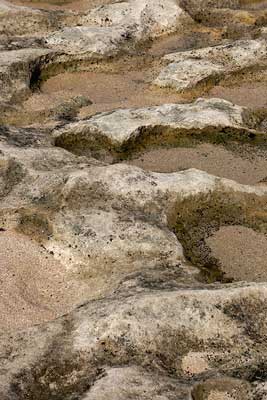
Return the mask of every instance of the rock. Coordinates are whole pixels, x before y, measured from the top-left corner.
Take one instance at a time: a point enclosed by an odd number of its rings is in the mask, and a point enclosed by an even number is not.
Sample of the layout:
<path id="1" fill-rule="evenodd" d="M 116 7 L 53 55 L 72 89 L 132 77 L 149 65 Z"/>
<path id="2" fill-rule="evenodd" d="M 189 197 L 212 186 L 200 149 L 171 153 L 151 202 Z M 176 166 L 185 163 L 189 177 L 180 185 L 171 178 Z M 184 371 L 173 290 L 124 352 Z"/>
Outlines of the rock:
<path id="1" fill-rule="evenodd" d="M 242 0 L 189 0 L 181 0 L 181 6 L 186 9 L 187 12 L 194 16 L 199 13 L 202 12 L 207 12 L 211 9 L 216 8 L 220 9 L 231 8 L 237 8 L 239 7 Z"/>
<path id="2" fill-rule="evenodd" d="M 46 44 L 54 50 L 66 53 L 67 54 L 59 58 L 70 61 L 70 56 L 78 55 L 80 59 L 88 59 L 105 55 L 106 56 L 112 56 L 118 53 L 124 41 L 124 37 L 123 36 L 124 32 L 121 28 L 99 27 L 91 27 L 80 26 L 74 27 L 65 28 L 52 34 L 46 38 Z"/>
<path id="3" fill-rule="evenodd" d="M 39 10 L 27 7 L 18 6 L 8 2 L 4 0 L 1 0 L 0 5 L 0 34 L 17 35 L 35 35 L 43 33 L 43 34 L 50 30 L 57 29 L 61 26 L 62 13 L 58 12 L 53 13 L 43 10 Z"/>
<path id="4" fill-rule="evenodd" d="M 34 80 L 37 79 L 41 69 L 41 65 L 47 63 L 52 53 L 49 49 L 35 48 L 31 49 L 24 49 L 1 52 L 0 63 L 0 81 L 1 85 L 0 102 L 12 102 L 21 100 L 30 94 L 30 87 L 34 84 Z"/>
<path id="5" fill-rule="evenodd" d="M 25 127 L 27 119 L 13 119 L 19 127 L 0 126 L 0 394 L 1 400 L 129 400 L 248 400 L 266 398 L 267 284 L 253 281 L 255 274 L 248 274 L 244 283 L 241 274 L 224 275 L 223 266 L 209 239 L 223 228 L 238 227 L 262 236 L 267 234 L 267 188 L 265 180 L 254 186 L 243 185 L 193 169 L 170 173 L 149 172 L 119 161 L 149 146 L 178 146 L 203 142 L 227 144 L 235 161 L 235 150 L 264 156 L 266 137 L 266 111 L 248 109 L 220 99 L 200 99 L 190 104 L 163 104 L 153 107 L 117 110 L 98 114 L 82 120 L 77 116 L 79 108 L 91 104 L 83 89 L 75 96 L 75 79 L 64 86 L 62 79 L 46 96 L 34 96 L 30 101 L 43 103 L 34 107 L 31 127 Z M 133 82 L 137 84 L 132 64 L 144 67 L 142 82 L 163 64 L 165 68 L 157 80 L 158 85 L 174 87 L 178 92 L 211 85 L 228 75 L 266 67 L 266 43 L 264 36 L 265 12 L 247 11 L 246 0 L 127 0 L 106 4 L 84 12 L 65 12 L 37 10 L 0 2 L 0 110 L 13 115 L 31 109 L 32 104 L 21 103 L 41 79 L 68 68 L 89 70 L 89 75 L 128 72 Z M 148 49 L 148 42 L 167 34 L 175 34 L 157 43 L 160 53 L 201 43 L 183 32 L 184 25 L 194 24 L 193 34 L 225 39 L 237 20 L 235 35 L 253 39 L 197 50 L 170 54 L 162 60 L 157 59 L 155 48 Z M 215 25 L 216 29 L 197 26 L 195 21 Z M 96 109 L 109 109 L 110 104 L 94 105 Z M 129 56 L 112 60 L 127 51 Z M 49 120 L 38 126 L 43 117 Z M 39 108 L 44 114 L 37 118 Z M 257 271 L 253 263 L 248 268 Z"/>
<path id="6" fill-rule="evenodd" d="M 192 377 L 188 380 L 181 370 L 181 360 L 193 347 L 199 352 L 209 353 L 210 370 L 204 378 L 203 388 L 213 388 L 218 392 L 225 382 L 224 389 L 246 393 L 249 385 L 230 378 L 237 376 L 241 379 L 253 382 L 254 368 L 266 358 L 266 353 L 263 349 L 259 352 L 259 347 L 266 334 L 266 323 L 265 319 L 267 290 L 265 285 L 254 284 L 216 289 L 179 290 L 148 292 L 132 288 L 131 292 L 118 294 L 101 300 L 88 303 L 66 316 L 44 326 L 39 326 L 17 334 L 1 336 L 2 375 L 0 379 L 0 391 L 2 400 L 27 398 L 31 400 L 42 395 L 42 399 L 63 397 L 67 399 L 83 397 L 87 399 L 104 398 L 129 398 L 132 393 L 139 393 L 142 399 L 148 399 L 149 393 L 164 399 L 191 398 L 188 394 Z M 242 307 L 242 320 L 231 311 L 236 307 Z M 216 381 L 219 386 L 213 386 L 215 381 L 207 381 L 215 375 L 222 377 Z M 260 323 L 264 324 L 257 336 L 252 336 Z M 141 386 L 132 383 L 134 378 L 139 382 Z M 113 370 L 115 366 L 120 366 L 120 370 Z M 145 368 L 148 372 L 143 372 L 141 368 Z M 120 384 L 113 386 L 116 381 Z M 193 397 L 199 399 L 204 397 Z"/>
<path id="7" fill-rule="evenodd" d="M 131 1 L 114 3 L 98 7 L 86 14 L 80 17 L 78 21 L 79 26 L 75 26 L 58 31 L 50 35 L 45 39 L 48 46 L 59 51 L 63 51 L 74 58 L 80 57 L 83 59 L 89 59 L 93 57 L 106 57 L 113 56 L 122 51 L 132 49 L 138 42 L 143 41 L 176 31 L 186 22 L 189 18 L 174 0 L 163 1 L 161 0 L 153 1 L 129 0 Z M 62 57 L 59 59 L 66 59 Z"/>
<path id="8" fill-rule="evenodd" d="M 54 136 L 56 145 L 78 153 L 85 154 L 91 150 L 96 151 L 98 145 L 103 152 L 104 147 L 109 151 L 131 151 L 139 148 L 143 141 L 147 146 L 149 143 L 154 144 L 158 141 L 164 141 L 164 144 L 179 142 L 179 138 L 185 135 L 202 135 L 214 137 L 225 129 L 232 132 L 233 137 L 243 134 L 245 136 L 252 132 L 247 124 L 245 116 L 245 109 L 222 99 L 199 99 L 195 102 L 190 104 L 167 104 L 153 107 L 138 109 L 122 109 L 111 112 L 101 113 L 88 119 L 82 120 L 68 124 L 54 131 Z"/>
<path id="9" fill-rule="evenodd" d="M 125 32 L 125 39 L 133 37 L 136 40 L 145 40 L 157 37 L 166 34 L 171 33 L 181 28 L 182 23 L 189 19 L 184 11 L 179 6 L 176 1 L 172 0 L 163 1 L 159 0 L 154 1 L 150 0 L 140 1 L 142 0 L 131 0 L 127 2 L 120 2 L 98 7 L 85 16 L 81 17 L 80 22 L 83 25 L 88 25 L 95 24 L 99 26 L 110 27 L 121 27 Z"/>
<path id="10" fill-rule="evenodd" d="M 144 370 L 135 366 L 131 367 L 118 367 L 110 368 L 103 372 L 103 377 L 100 376 L 96 383 L 92 387 L 85 395 L 84 400 L 124 400 L 126 395 L 129 399 L 131 397 L 136 397 L 143 400 L 151 400 L 149 399 L 164 400 L 168 399 L 175 400 L 190 400 L 190 388 L 186 385 L 179 385 L 176 380 L 168 377 L 162 376 L 158 374 L 148 373 Z"/>
<path id="11" fill-rule="evenodd" d="M 185 263 L 183 248 L 172 231 L 178 217 L 180 227 L 190 219 L 183 210 L 191 207 L 185 200 L 195 198 L 196 202 L 211 210 L 211 216 L 202 220 L 209 225 L 214 210 L 223 201 L 229 202 L 230 207 L 221 207 L 223 218 L 239 221 L 243 213 L 232 216 L 232 211 L 241 200 L 245 207 L 262 208 L 266 194 L 266 186 L 256 188 L 239 185 L 230 181 L 214 177 L 200 171 L 192 170 L 171 174 L 149 173 L 137 168 L 123 164 L 118 164 L 107 166 L 82 157 L 77 157 L 61 149 L 53 148 L 37 137 L 30 147 L 20 144 L 15 133 L 6 133 L 1 146 L 2 156 L 2 200 L 0 204 L 2 211 L 0 222 L 5 229 L 15 229 L 42 242 L 43 247 L 72 271 L 74 278 L 87 282 L 90 288 L 85 298 L 94 298 L 111 291 L 126 274 L 138 272 L 151 269 L 158 267 L 176 268 L 180 274 Z M 181 232 L 177 231 L 178 237 L 184 240 L 184 248 L 198 246 L 198 240 L 202 240 L 206 228 L 202 230 L 201 224 L 198 220 L 196 227 L 192 221 L 192 229 L 196 232 L 200 231 L 201 238 L 185 239 Z M 209 257 L 204 251 L 204 256 L 196 253 L 195 257 L 201 260 Z M 197 210 L 191 208 L 192 216 L 197 215 Z M 262 221 L 260 215 L 256 225 L 261 226 Z M 9 143 L 5 143 L 5 138 L 9 138 Z M 256 222 L 248 220 L 248 225 Z M 191 279 L 191 271 L 187 278 Z"/>
<path id="12" fill-rule="evenodd" d="M 233 399 L 238 400 L 247 400 L 252 399 L 252 389 L 250 385 L 245 381 L 240 380 L 231 378 L 217 378 L 213 379 L 209 379 L 197 385 L 196 386 L 193 391 L 193 398 L 197 400 L 206 400 L 210 399 L 215 400 L 229 400 Z"/>
<path id="13" fill-rule="evenodd" d="M 4 232 L 18 232 L 36 241 L 70 272 L 64 276 L 80 284 L 81 292 L 74 303 L 74 311 L 50 323 L 26 329 L 22 332 L 2 333 L 0 337 L 1 370 L 0 379 L 0 391 L 2 400 L 43 399 L 83 397 L 87 399 L 128 397 L 135 394 L 146 400 L 153 396 L 169 400 L 189 398 L 192 382 L 205 381 L 217 375 L 251 381 L 266 356 L 261 344 L 266 335 L 266 304 L 267 289 L 265 284 L 208 285 L 199 281 L 197 269 L 188 266 L 183 250 L 199 248 L 198 238 L 190 235 L 199 231 L 202 242 L 213 228 L 203 228 L 203 222 L 216 227 L 215 215 L 219 215 L 221 224 L 233 223 L 243 217 L 243 210 L 249 210 L 243 223 L 252 225 L 257 229 L 265 229 L 267 186 L 245 186 L 195 170 L 169 174 L 151 173 L 124 164 L 104 165 L 94 160 L 75 156 L 62 149 L 52 147 L 45 133 L 5 128 L 0 135 L 1 173 L 0 225 Z M 204 362 L 205 368 L 187 370 L 186 363 L 193 357 L 192 351 Z M 239 121 L 239 107 L 231 112 L 232 120 Z M 118 385 L 111 392 L 110 385 L 116 372 Z M 182 234 L 181 226 L 187 226 L 188 237 Z M 78 300 L 88 303 L 78 307 Z M 202 213 L 202 220 L 197 216 L 200 209 Z"/>
<path id="14" fill-rule="evenodd" d="M 240 72 L 245 69 L 254 68 L 266 65 L 267 58 L 266 57 L 267 51 L 266 42 L 263 40 L 251 40 L 249 41 L 238 41 L 230 44 L 189 51 L 170 54 L 163 58 L 170 63 L 164 68 L 154 82 L 157 85 L 161 87 L 170 87 L 179 92 L 196 89 L 200 86 L 205 89 L 215 84 L 227 75 Z"/>

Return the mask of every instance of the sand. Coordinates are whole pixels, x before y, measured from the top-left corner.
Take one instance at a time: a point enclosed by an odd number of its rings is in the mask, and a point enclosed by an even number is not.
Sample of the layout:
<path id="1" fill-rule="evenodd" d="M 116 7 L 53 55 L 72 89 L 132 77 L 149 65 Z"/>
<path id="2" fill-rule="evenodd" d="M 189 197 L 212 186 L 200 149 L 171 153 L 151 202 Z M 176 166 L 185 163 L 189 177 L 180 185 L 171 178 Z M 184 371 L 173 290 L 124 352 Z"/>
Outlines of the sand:
<path id="1" fill-rule="evenodd" d="M 218 146 L 210 144 L 203 144 L 190 148 L 181 148 L 157 149 L 148 151 L 141 155 L 126 162 L 142 168 L 146 170 L 151 170 L 157 172 L 174 172 L 185 169 L 192 168 L 196 168 L 217 176 L 234 180 L 243 184 L 255 184 L 259 182 L 267 176 L 267 157 L 256 155 L 250 159 L 242 157 L 226 149 L 222 146 Z"/>
<path id="2" fill-rule="evenodd" d="M 217 86 L 212 89 L 209 93 L 209 97 L 216 97 L 225 99 L 241 106 L 248 107 L 254 109 L 267 107 L 267 81 L 263 81 L 260 83 L 257 82 L 253 83 L 244 83 L 239 86 L 229 87 Z"/>
<path id="3" fill-rule="evenodd" d="M 207 242 L 211 249 L 213 254 L 221 263 L 221 267 L 227 278 L 231 278 L 237 281 L 261 281 L 266 282 L 267 278 L 267 236 L 257 232 L 249 228 L 241 226 L 229 226 L 227 227 L 221 227 L 212 237 L 208 238 Z"/>
<path id="4" fill-rule="evenodd" d="M 41 9 L 54 10 L 70 10 L 78 12 L 81 11 L 87 11 L 101 5 L 108 4 L 112 2 L 112 0 L 55 0 L 48 0 L 44 1 L 34 0 L 11 0 L 11 2 L 17 5 L 24 6 Z"/>
<path id="5" fill-rule="evenodd" d="M 69 273 L 64 266 L 54 259 L 54 257 L 41 247 L 38 243 L 26 236 L 12 231 L 0 232 L 0 313 L 1 317 L 0 324 L 0 331 L 15 330 L 54 319 L 59 316 L 71 310 L 81 301 L 82 291 L 82 287 L 78 286 L 77 282 L 71 281 Z"/>
<path id="6" fill-rule="evenodd" d="M 145 49 L 140 49 L 133 55 L 121 57 L 120 59 L 107 62 L 98 63 L 84 66 L 86 71 L 60 73 L 44 82 L 39 89 L 23 103 L 22 117 L 15 116 L 21 125 L 24 117 L 27 125 L 36 121 L 36 112 L 40 112 L 57 107 L 60 102 L 66 101 L 77 95 L 87 96 L 94 104 L 82 108 L 79 117 L 89 117 L 95 113 L 108 111 L 120 108 L 143 107 L 163 104 L 190 101 L 194 98 L 191 94 L 178 94 L 173 90 L 157 87 L 152 84 L 153 80 L 157 77 L 164 64 L 160 57 L 174 51 L 203 47 L 219 43 L 222 39 L 222 31 L 215 29 L 208 29 L 193 23 L 189 30 L 166 36 L 153 42 Z"/>

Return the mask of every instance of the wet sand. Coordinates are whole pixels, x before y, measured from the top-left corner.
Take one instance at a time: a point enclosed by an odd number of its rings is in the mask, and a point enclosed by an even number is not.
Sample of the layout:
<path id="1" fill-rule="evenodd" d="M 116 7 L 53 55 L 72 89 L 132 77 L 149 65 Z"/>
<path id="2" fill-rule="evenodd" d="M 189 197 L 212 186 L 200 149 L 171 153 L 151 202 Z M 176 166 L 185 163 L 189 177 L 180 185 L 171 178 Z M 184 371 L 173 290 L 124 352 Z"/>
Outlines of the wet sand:
<path id="1" fill-rule="evenodd" d="M 129 161 L 127 163 L 149 170 L 157 172 L 174 172 L 190 168 L 196 168 L 217 176 L 234 180 L 243 184 L 255 184 L 259 182 L 267 176 L 267 155 L 255 155 L 250 159 L 242 157 L 226 149 L 222 146 L 218 146 L 206 143 L 190 148 L 181 148 L 157 149 L 148 151 Z"/>
<path id="2" fill-rule="evenodd" d="M 252 229 L 240 226 L 229 226 L 227 227 L 221 227 L 220 230 L 207 240 L 208 245 L 211 247 L 212 253 L 221 263 L 221 267 L 227 278 L 231 278 L 237 281 L 260 281 L 267 282 L 267 236 L 256 232 Z"/>

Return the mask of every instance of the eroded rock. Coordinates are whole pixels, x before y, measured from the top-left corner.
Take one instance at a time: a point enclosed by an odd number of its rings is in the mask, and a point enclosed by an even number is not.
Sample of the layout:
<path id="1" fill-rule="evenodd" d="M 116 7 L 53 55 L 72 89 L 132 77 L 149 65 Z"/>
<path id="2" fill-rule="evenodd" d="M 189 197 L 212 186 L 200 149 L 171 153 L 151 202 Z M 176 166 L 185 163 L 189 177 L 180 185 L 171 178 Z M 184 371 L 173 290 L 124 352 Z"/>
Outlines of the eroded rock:
<path id="1" fill-rule="evenodd" d="M 259 368 L 266 356 L 265 352 L 259 350 L 266 333 L 265 313 L 266 309 L 266 285 L 252 285 L 208 290 L 158 291 L 153 293 L 143 292 L 136 292 L 137 288 L 132 288 L 131 293 L 114 296 L 95 302 L 91 302 L 81 307 L 74 312 L 44 327 L 37 327 L 16 335 L 1 337 L 1 353 L 5 358 L 3 366 L 5 372 L 1 377 L 1 395 L 4 400 L 28 397 L 30 400 L 40 396 L 44 399 L 60 397 L 64 395 L 65 399 L 82 396 L 88 399 L 93 399 L 97 396 L 107 398 L 105 386 L 114 372 L 109 368 L 131 364 L 131 368 L 119 370 L 116 376 L 121 385 L 115 389 L 119 397 L 124 387 L 126 399 L 135 390 L 143 389 L 149 393 L 159 393 L 165 382 L 169 384 L 169 390 L 165 389 L 164 395 L 166 399 L 180 398 L 184 389 L 183 398 L 188 398 L 186 386 L 192 382 L 192 376 L 189 381 L 181 367 L 182 358 L 193 348 L 198 352 L 209 353 L 209 371 L 202 375 L 202 379 L 206 380 L 214 374 L 220 374 L 224 379 L 218 380 L 213 391 L 219 391 L 222 386 L 224 391 L 247 390 L 248 384 L 229 379 L 233 377 L 256 382 L 255 368 Z M 139 388 L 134 389 L 131 384 L 131 380 L 138 370 L 138 365 L 156 373 L 160 371 L 161 378 L 152 381 L 147 372 L 142 374 Z M 235 307 L 242 307 L 242 319 L 232 313 Z M 175 387 L 175 383 L 167 375 L 174 377 L 179 385 L 180 394 Z M 202 386 L 209 391 L 212 385 L 210 380 Z M 144 392 L 139 394 L 143 400 L 147 398 Z M 258 332 L 258 323 L 263 324 Z M 113 395 L 112 389 L 108 396 Z"/>
<path id="2" fill-rule="evenodd" d="M 4 0 L 1 0 L 0 5 L 0 34 L 17 35 L 36 35 L 45 34 L 47 31 L 55 29 L 60 27 L 62 22 L 62 16 L 60 12 L 50 13 L 46 11 L 34 9 L 27 7 L 18 6 Z"/>
<path id="3" fill-rule="evenodd" d="M 185 140 L 186 136 L 191 138 L 201 136 L 215 140 L 218 135 L 224 136 L 226 141 L 230 137 L 240 139 L 256 134 L 249 126 L 244 108 L 234 105 L 227 101 L 219 99 L 199 99 L 195 102 L 190 104 L 169 104 L 139 109 L 122 109 L 112 112 L 101 113 L 88 119 L 82 120 L 68 124 L 54 131 L 55 142 L 57 146 L 63 147 L 79 154 L 91 153 L 96 154 L 105 149 L 112 154 L 118 152 L 125 153 L 138 150 L 143 147 L 159 143 L 166 145 L 170 144 L 177 145 Z"/>
<path id="4" fill-rule="evenodd" d="M 47 63 L 52 53 L 49 49 L 35 48 L 31 49 L 24 49 L 1 52 L 0 55 L 0 81 L 1 85 L 0 102 L 13 102 L 18 101 L 26 97 L 30 92 L 30 87 L 34 84 L 34 80 L 38 78 L 41 69 L 41 65 Z"/>
<path id="5" fill-rule="evenodd" d="M 89 59 L 94 57 L 113 56 L 122 51 L 129 50 L 135 46 L 138 42 L 154 38 L 161 35 L 170 33 L 179 29 L 186 20 L 190 19 L 174 0 L 163 1 L 159 0 L 155 2 L 150 0 L 143 1 L 137 0 L 133 0 L 128 2 L 122 2 L 101 6 L 94 9 L 84 16 L 81 16 L 78 22 L 80 26 L 74 26 L 54 33 L 46 38 L 48 46 L 59 51 L 63 51 L 73 58 Z"/>
<path id="6" fill-rule="evenodd" d="M 225 45 L 206 48 L 197 50 L 175 53 L 165 56 L 164 59 L 169 63 L 161 72 L 154 82 L 157 85 L 161 87 L 170 87 L 179 92 L 196 89 L 202 86 L 202 89 L 208 88 L 221 80 L 224 76 L 235 73 L 240 73 L 244 70 L 250 68 L 255 68 L 266 67 L 266 58 L 267 50 L 265 40 L 252 40 L 250 41 L 239 41 Z"/>

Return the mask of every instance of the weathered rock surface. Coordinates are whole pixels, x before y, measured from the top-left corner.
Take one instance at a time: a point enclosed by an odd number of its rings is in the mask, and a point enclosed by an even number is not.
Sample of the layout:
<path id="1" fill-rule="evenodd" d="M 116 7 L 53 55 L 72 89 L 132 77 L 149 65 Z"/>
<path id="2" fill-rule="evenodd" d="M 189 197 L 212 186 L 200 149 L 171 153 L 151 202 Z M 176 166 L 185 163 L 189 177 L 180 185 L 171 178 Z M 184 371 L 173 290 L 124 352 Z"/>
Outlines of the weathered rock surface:
<path id="1" fill-rule="evenodd" d="M 262 157 L 266 156 L 266 110 L 252 110 L 220 99 L 199 99 L 193 103 L 175 103 L 188 99 L 175 93 L 174 104 L 163 104 L 160 88 L 157 106 L 100 113 L 85 119 L 79 119 L 78 110 L 90 104 L 89 96 L 73 92 L 70 84 L 68 96 L 59 81 L 57 102 L 39 108 L 48 118 L 43 126 L 38 126 L 37 106 L 35 125 L 28 127 L 0 126 L 0 400 L 151 400 L 262 400 L 266 398 L 267 276 L 263 259 L 260 279 L 255 279 L 259 265 L 238 272 L 223 264 L 220 256 L 223 246 L 215 253 L 213 241 L 236 226 L 248 235 L 253 231 L 253 247 L 266 242 L 267 196 L 266 178 L 254 186 L 247 186 L 194 169 L 170 173 L 155 173 L 117 162 L 148 146 L 180 146 L 219 142 L 249 152 L 252 165 L 254 152 Z M 265 11 L 262 6 L 252 10 L 248 0 L 144 0 L 130 0 L 111 3 L 83 12 L 47 11 L 0 2 L 0 110 L 19 109 L 21 100 L 29 95 L 39 79 L 69 68 L 112 73 L 115 64 L 105 58 L 114 57 L 127 68 L 127 61 L 118 58 L 124 52 L 141 61 L 149 41 L 174 33 L 167 41 L 169 50 L 159 41 L 160 54 L 172 53 L 160 60 L 152 51 L 145 61 L 152 70 L 147 85 L 154 79 L 162 65 L 168 64 L 155 81 L 157 86 L 172 87 L 179 93 L 191 89 L 191 100 L 200 86 L 205 88 L 222 79 L 244 71 L 266 69 Z M 187 52 L 177 52 L 181 45 L 179 33 L 185 26 L 196 26 L 196 21 L 206 24 L 202 29 L 218 38 L 255 38 Z"/>
<path id="2" fill-rule="evenodd" d="M 43 33 L 43 34 L 50 30 L 51 30 L 61 27 L 61 13 L 51 13 L 41 10 L 34 9 L 27 7 L 17 6 L 11 3 L 4 0 L 1 0 L 0 5 L 0 34 L 11 35 L 35 35 Z"/>
<path id="3" fill-rule="evenodd" d="M 229 74 L 238 73 L 250 68 L 255 68 L 266 67 L 267 57 L 267 49 L 266 40 L 261 40 L 239 41 L 225 45 L 184 52 L 174 53 L 163 57 L 169 64 L 164 68 L 156 79 L 155 84 L 162 87 L 170 87 L 180 92 L 190 89 L 196 89 L 201 86 L 208 88 Z"/>
<path id="4" fill-rule="evenodd" d="M 157 0 L 156 2 L 149 0 L 144 1 L 136 0 L 125 2 L 120 2 L 98 7 L 80 18 L 78 22 L 80 26 L 74 26 L 70 28 L 65 28 L 61 31 L 56 32 L 47 37 L 46 41 L 48 46 L 59 51 L 63 51 L 72 56 L 77 55 L 83 59 L 86 59 L 98 56 L 108 56 L 115 55 L 126 49 L 130 49 L 139 42 L 154 38 L 178 30 L 186 20 L 190 19 L 174 0 L 163 1 Z"/>
<path id="5" fill-rule="evenodd" d="M 194 379 L 202 379 L 205 391 L 238 391 L 247 399 L 251 398 L 253 391 L 249 386 L 231 377 L 248 380 L 253 384 L 257 382 L 259 374 L 263 371 L 266 355 L 261 347 L 266 335 L 266 284 L 215 289 L 157 291 L 151 292 L 133 287 L 103 300 L 88 303 L 67 316 L 44 327 L 37 327 L 20 334 L 1 337 L 1 355 L 4 360 L 2 368 L 4 374 L 1 378 L 1 395 L 3 400 L 41 397 L 43 399 L 70 398 L 102 399 L 129 398 L 135 394 L 142 399 L 149 399 L 153 395 L 166 399 L 189 399 Z M 200 352 L 206 361 L 206 369 L 189 376 L 182 368 L 184 358 L 194 357 L 192 351 L 199 357 Z M 203 391 L 198 387 L 194 393 L 196 399 L 209 398 L 203 397 Z M 242 320 L 236 314 L 236 309 L 242 309 Z M 149 369 L 150 373 L 142 372 L 142 367 Z M 210 378 L 217 376 L 213 384 Z M 135 376 L 135 384 L 131 383 Z"/>
<path id="6" fill-rule="evenodd" d="M 49 61 L 51 51 L 47 49 L 35 48 L 31 49 L 24 49 L 1 52 L 0 65 L 0 81 L 1 87 L 0 98 L 0 102 L 15 102 L 20 100 L 29 95 L 31 85 L 34 84 L 34 78 L 37 77 L 42 65 Z"/>
<path id="7" fill-rule="evenodd" d="M 214 230 L 208 227 L 213 224 L 213 212 L 219 208 L 215 230 L 229 221 L 238 223 L 241 221 L 256 229 L 264 229 L 264 214 L 267 191 L 266 186 L 256 188 L 237 184 L 231 181 L 217 178 L 200 171 L 192 170 L 170 174 L 149 173 L 137 168 L 122 164 L 106 166 L 89 159 L 76 157 L 61 149 L 51 148 L 43 135 L 34 135 L 34 132 L 20 131 L 4 131 L 3 136 L 2 151 L 1 226 L 7 230 L 17 230 L 38 240 L 46 250 L 71 270 L 74 278 L 86 282 L 89 288 L 85 292 L 85 298 L 95 298 L 109 292 L 115 287 L 125 274 L 156 268 L 177 268 L 177 273 L 181 282 L 192 279 L 191 269 L 186 277 L 184 251 L 172 229 L 182 241 L 187 254 L 191 246 L 193 259 L 202 266 L 210 262 L 206 247 L 198 253 L 199 240 L 206 239 Z M 194 209 L 195 202 L 212 209 L 203 220 L 204 226 L 197 219 L 198 208 Z M 244 217 L 247 207 L 256 211 L 261 207 L 262 213 L 256 219 Z M 185 236 L 182 229 L 187 223 L 192 224 L 193 234 L 188 230 L 189 237 Z M 186 210 L 190 210 L 190 215 L 196 215 L 196 222 L 191 222 Z M 233 213 L 240 200 L 245 207 Z M 31 134 L 32 142 L 27 143 L 27 134 Z"/>
<path id="8" fill-rule="evenodd" d="M 123 109 L 112 112 L 102 113 L 87 119 L 65 125 L 54 131 L 56 145 L 78 153 L 85 154 L 91 150 L 96 152 L 98 146 L 103 152 L 104 148 L 109 151 L 129 151 L 137 149 L 139 145 L 144 146 L 160 142 L 165 145 L 181 141 L 185 135 L 194 135 L 214 139 L 219 134 L 236 137 L 246 138 L 253 130 L 249 127 L 245 109 L 222 99 L 199 99 L 195 102 L 190 104 L 167 104 L 160 106 L 138 109 Z M 229 131 L 228 135 L 224 132 Z"/>

